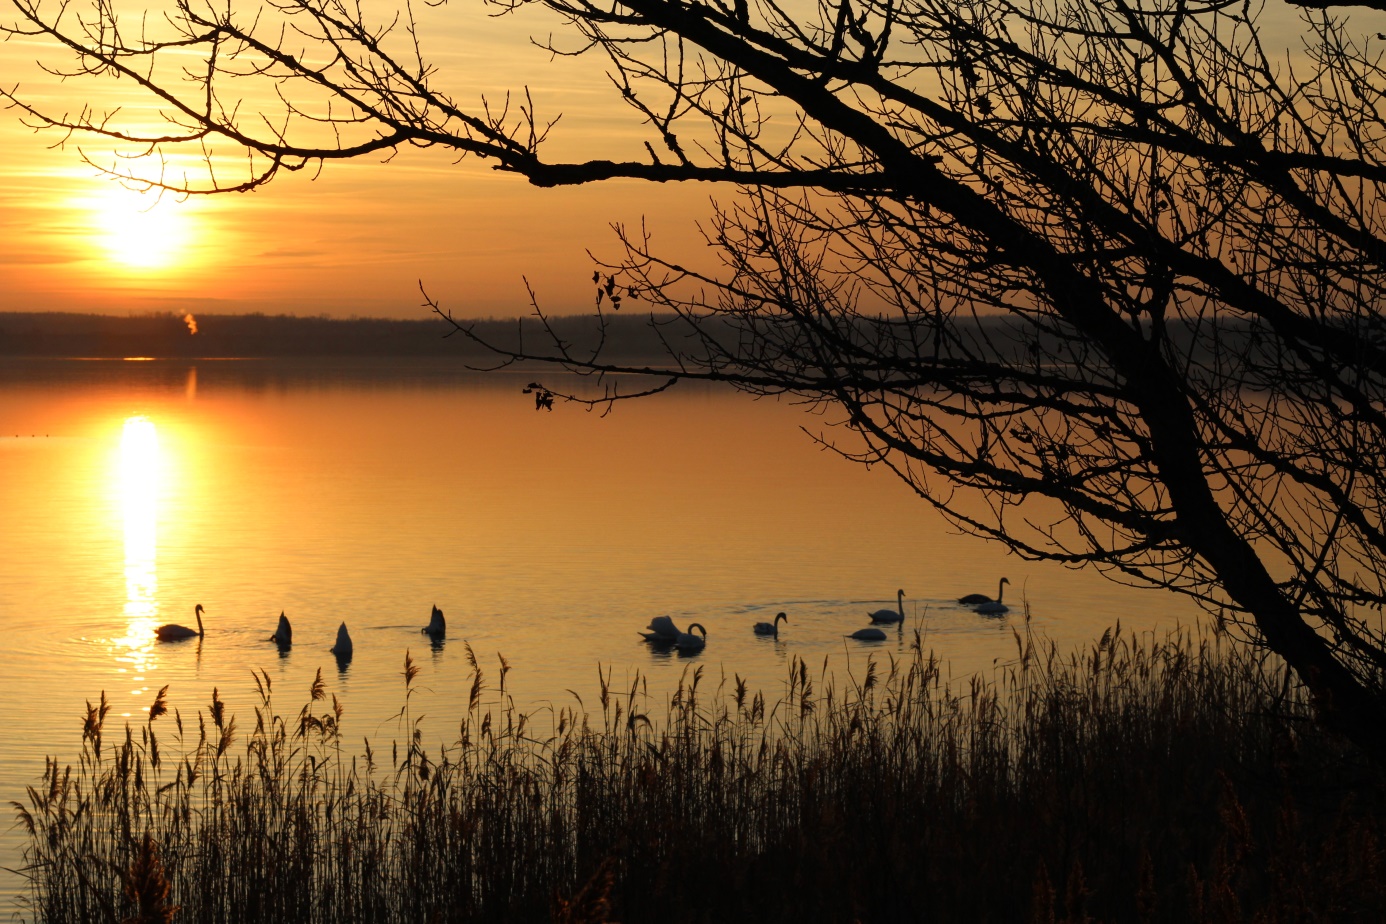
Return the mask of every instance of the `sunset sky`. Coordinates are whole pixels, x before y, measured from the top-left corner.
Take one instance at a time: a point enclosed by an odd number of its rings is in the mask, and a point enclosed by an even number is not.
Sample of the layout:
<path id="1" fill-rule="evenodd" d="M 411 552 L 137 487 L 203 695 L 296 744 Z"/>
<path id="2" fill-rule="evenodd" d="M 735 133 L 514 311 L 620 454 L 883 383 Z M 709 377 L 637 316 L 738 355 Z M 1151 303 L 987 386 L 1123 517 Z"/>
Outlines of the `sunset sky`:
<path id="1" fill-rule="evenodd" d="M 695 222 L 709 214 L 711 197 L 731 194 L 710 186 L 662 186 L 632 181 L 546 191 L 473 160 L 458 164 L 441 151 L 406 150 L 386 166 L 377 159 L 328 164 L 319 176 L 288 175 L 253 194 L 158 202 L 126 191 L 80 160 L 77 142 L 55 151 L 58 134 L 31 132 L 11 110 L 0 114 L 0 309 L 121 313 L 171 310 L 218 313 L 248 312 L 423 317 L 417 283 L 462 316 L 510 316 L 529 312 L 522 276 L 528 276 L 547 312 L 570 313 L 591 306 L 589 250 L 612 258 L 618 253 L 609 223 L 646 221 L 661 246 L 685 259 L 700 248 Z M 554 59 L 525 40 L 555 27 L 532 11 L 499 20 L 487 18 L 477 5 L 455 4 L 429 11 L 423 53 L 440 68 L 444 84 L 463 102 L 531 87 L 541 116 L 564 116 L 552 136 L 549 156 L 638 158 L 639 122 L 618 100 L 596 59 Z M 36 69 L 33 61 L 62 62 L 36 43 L 14 40 L 0 46 L 0 83 L 55 112 L 71 111 L 90 101 L 100 108 L 129 102 L 127 87 L 113 82 L 60 82 Z M 1269 39 L 1287 40 L 1296 26 L 1293 8 L 1273 0 L 1264 19 Z M 111 162 L 110 147 L 90 138 L 80 145 L 98 164 Z M 1368 14 L 1353 12 L 1366 28 Z"/>
<path id="2" fill-rule="evenodd" d="M 540 190 L 473 160 L 458 164 L 445 152 L 408 150 L 384 166 L 378 158 L 331 165 L 318 176 L 286 175 L 258 193 L 161 202 L 126 191 L 81 161 L 77 144 L 53 151 L 58 134 L 31 132 L 10 110 L 0 113 L 0 277 L 3 310 L 250 312 L 421 317 L 419 282 L 458 314 L 507 316 L 529 312 L 522 276 L 528 277 L 548 311 L 574 312 L 591 304 L 589 249 L 616 254 L 610 222 L 647 222 L 670 246 L 684 248 L 697 239 L 693 222 L 708 212 L 712 187 L 660 187 L 630 182 L 567 190 Z M 492 101 L 531 85 L 541 114 L 563 115 L 551 150 L 610 157 L 610 140 L 633 134 L 637 124 L 613 98 L 595 61 L 554 60 L 524 40 L 529 33 L 547 31 L 534 16 L 496 21 L 458 5 L 434 13 L 424 53 L 438 64 L 459 100 L 485 92 Z M 37 57 L 53 64 L 62 61 L 35 42 L 0 43 L 0 82 L 57 112 L 73 111 L 89 100 L 106 107 L 128 99 L 124 85 L 89 81 L 61 84 L 32 65 Z M 111 153 L 97 138 L 79 144 L 98 163 L 110 163 Z M 486 83 L 468 86 L 474 74 L 484 74 Z"/>

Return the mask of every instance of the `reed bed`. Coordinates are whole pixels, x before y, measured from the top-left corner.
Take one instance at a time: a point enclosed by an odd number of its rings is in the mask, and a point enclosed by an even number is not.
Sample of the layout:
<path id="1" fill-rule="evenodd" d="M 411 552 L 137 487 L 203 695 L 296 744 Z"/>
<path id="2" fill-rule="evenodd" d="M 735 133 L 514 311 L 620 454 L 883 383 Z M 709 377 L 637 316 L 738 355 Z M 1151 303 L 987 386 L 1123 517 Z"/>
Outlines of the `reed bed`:
<path id="1" fill-rule="evenodd" d="M 1134 637 L 1117 629 L 1086 650 L 1065 655 L 1026 632 L 1016 634 L 1016 657 L 989 678 L 950 683 L 917 634 L 909 657 L 868 660 L 843 679 L 796 659 L 774 700 L 696 667 L 656 709 L 642 681 L 617 691 L 604 676 L 594 703 L 525 714 L 506 695 L 503 658 L 494 689 L 474 656 L 471 704 L 454 744 L 430 753 L 410 712 L 415 668 L 406 656 L 399 742 L 348 749 L 341 706 L 315 683 L 298 715 L 279 713 L 264 674 L 252 723 L 241 730 L 218 696 L 192 720 L 165 714 L 164 690 L 145 721 L 109 735 L 105 701 L 90 706 L 76 765 L 49 761 L 44 779 L 15 809 L 31 835 L 24 859 L 31 890 L 21 914 L 42 922 L 796 921 L 1257 921 L 1386 919 L 1386 875 L 1380 844 L 1386 796 L 1381 772 L 1314 724 L 1302 690 L 1269 656 L 1212 632 Z"/>

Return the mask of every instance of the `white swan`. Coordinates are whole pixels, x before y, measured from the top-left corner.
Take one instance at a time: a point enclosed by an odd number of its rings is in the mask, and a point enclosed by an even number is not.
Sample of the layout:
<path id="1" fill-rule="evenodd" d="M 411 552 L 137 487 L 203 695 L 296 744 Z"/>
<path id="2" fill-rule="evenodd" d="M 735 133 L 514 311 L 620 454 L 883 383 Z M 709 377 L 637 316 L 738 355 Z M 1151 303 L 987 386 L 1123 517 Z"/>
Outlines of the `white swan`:
<path id="1" fill-rule="evenodd" d="M 339 628 L 335 645 L 329 650 L 340 659 L 351 659 L 353 652 L 353 644 L 344 621 Z"/>
<path id="2" fill-rule="evenodd" d="M 421 630 L 421 634 L 426 634 L 435 640 L 444 638 L 446 634 L 446 625 L 443 613 L 435 604 L 432 609 L 429 625 Z"/>
<path id="3" fill-rule="evenodd" d="M 268 639 L 275 642 L 282 648 L 289 648 L 292 644 L 292 628 L 283 611 L 281 611 L 277 628 L 275 633 Z"/>
<path id="4" fill-rule="evenodd" d="M 647 641 L 671 643 L 677 641 L 682 634 L 669 616 L 657 616 L 652 619 L 648 627 L 650 631 L 638 633 Z"/>
<path id="5" fill-rule="evenodd" d="M 1006 577 L 1003 577 L 999 580 L 997 597 L 993 600 L 985 595 L 977 593 L 968 594 L 958 599 L 958 603 L 964 605 L 974 605 L 995 603 L 1000 605 L 1002 598 L 1004 585 L 1010 583 Z"/>
<path id="6" fill-rule="evenodd" d="M 882 641 L 886 640 L 887 636 L 883 629 L 868 627 L 859 630 L 845 637 L 860 640 Z"/>
<path id="7" fill-rule="evenodd" d="M 689 652 L 700 651 L 705 649 L 707 633 L 705 627 L 698 623 L 693 623 L 688 627 L 688 631 L 679 634 L 674 644 L 679 651 L 685 651 Z M 693 634 L 693 629 L 698 629 L 702 635 Z"/>
<path id="8" fill-rule="evenodd" d="M 897 610 L 881 609 L 869 614 L 869 617 L 873 623 L 903 623 L 905 616 L 903 606 L 904 590 L 897 590 Z"/>
<path id="9" fill-rule="evenodd" d="M 778 612 L 773 622 L 758 622 L 754 624 L 753 629 L 755 634 L 764 636 L 767 635 L 778 637 L 778 625 L 781 620 L 787 622 L 787 615 L 783 612 Z"/>
<path id="10" fill-rule="evenodd" d="M 196 630 L 177 624 L 168 624 L 160 626 L 155 629 L 156 638 L 160 641 L 172 641 L 195 637 L 200 637 L 204 635 L 202 616 L 204 609 L 201 604 L 197 604 L 194 609 L 198 627 Z"/>
<path id="11" fill-rule="evenodd" d="M 1008 606 L 998 600 L 977 605 L 973 611 L 981 615 L 1001 615 L 1010 611 Z"/>

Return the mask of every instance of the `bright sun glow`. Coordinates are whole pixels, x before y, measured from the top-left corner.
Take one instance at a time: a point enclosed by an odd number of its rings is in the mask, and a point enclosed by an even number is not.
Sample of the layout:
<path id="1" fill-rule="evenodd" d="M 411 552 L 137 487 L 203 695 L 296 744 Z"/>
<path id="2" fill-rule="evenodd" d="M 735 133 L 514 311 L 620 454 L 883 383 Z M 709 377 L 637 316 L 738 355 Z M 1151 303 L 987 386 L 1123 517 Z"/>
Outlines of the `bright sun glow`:
<path id="1" fill-rule="evenodd" d="M 152 194 L 141 194 L 115 188 L 89 201 L 89 207 L 94 213 L 98 243 L 112 261 L 133 269 L 156 270 L 168 268 L 180 262 L 190 248 L 195 227 L 188 204 L 175 201 L 169 197 L 160 198 Z"/>

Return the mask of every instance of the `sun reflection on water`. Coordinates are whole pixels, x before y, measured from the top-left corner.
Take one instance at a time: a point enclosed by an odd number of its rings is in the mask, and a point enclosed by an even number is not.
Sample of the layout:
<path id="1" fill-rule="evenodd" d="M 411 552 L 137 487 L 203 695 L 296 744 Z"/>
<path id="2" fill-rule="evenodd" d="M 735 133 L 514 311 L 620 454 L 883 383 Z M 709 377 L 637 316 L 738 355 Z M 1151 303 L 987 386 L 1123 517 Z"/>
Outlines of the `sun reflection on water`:
<path id="1" fill-rule="evenodd" d="M 117 650 L 117 658 L 128 670 L 141 675 L 154 666 L 149 662 L 154 646 L 154 630 L 158 618 L 157 547 L 156 530 L 159 488 L 162 482 L 164 463 L 155 423 L 147 417 L 135 416 L 124 421 L 119 458 L 119 487 L 124 530 L 126 601 L 124 607 L 126 636 L 114 640 Z"/>

